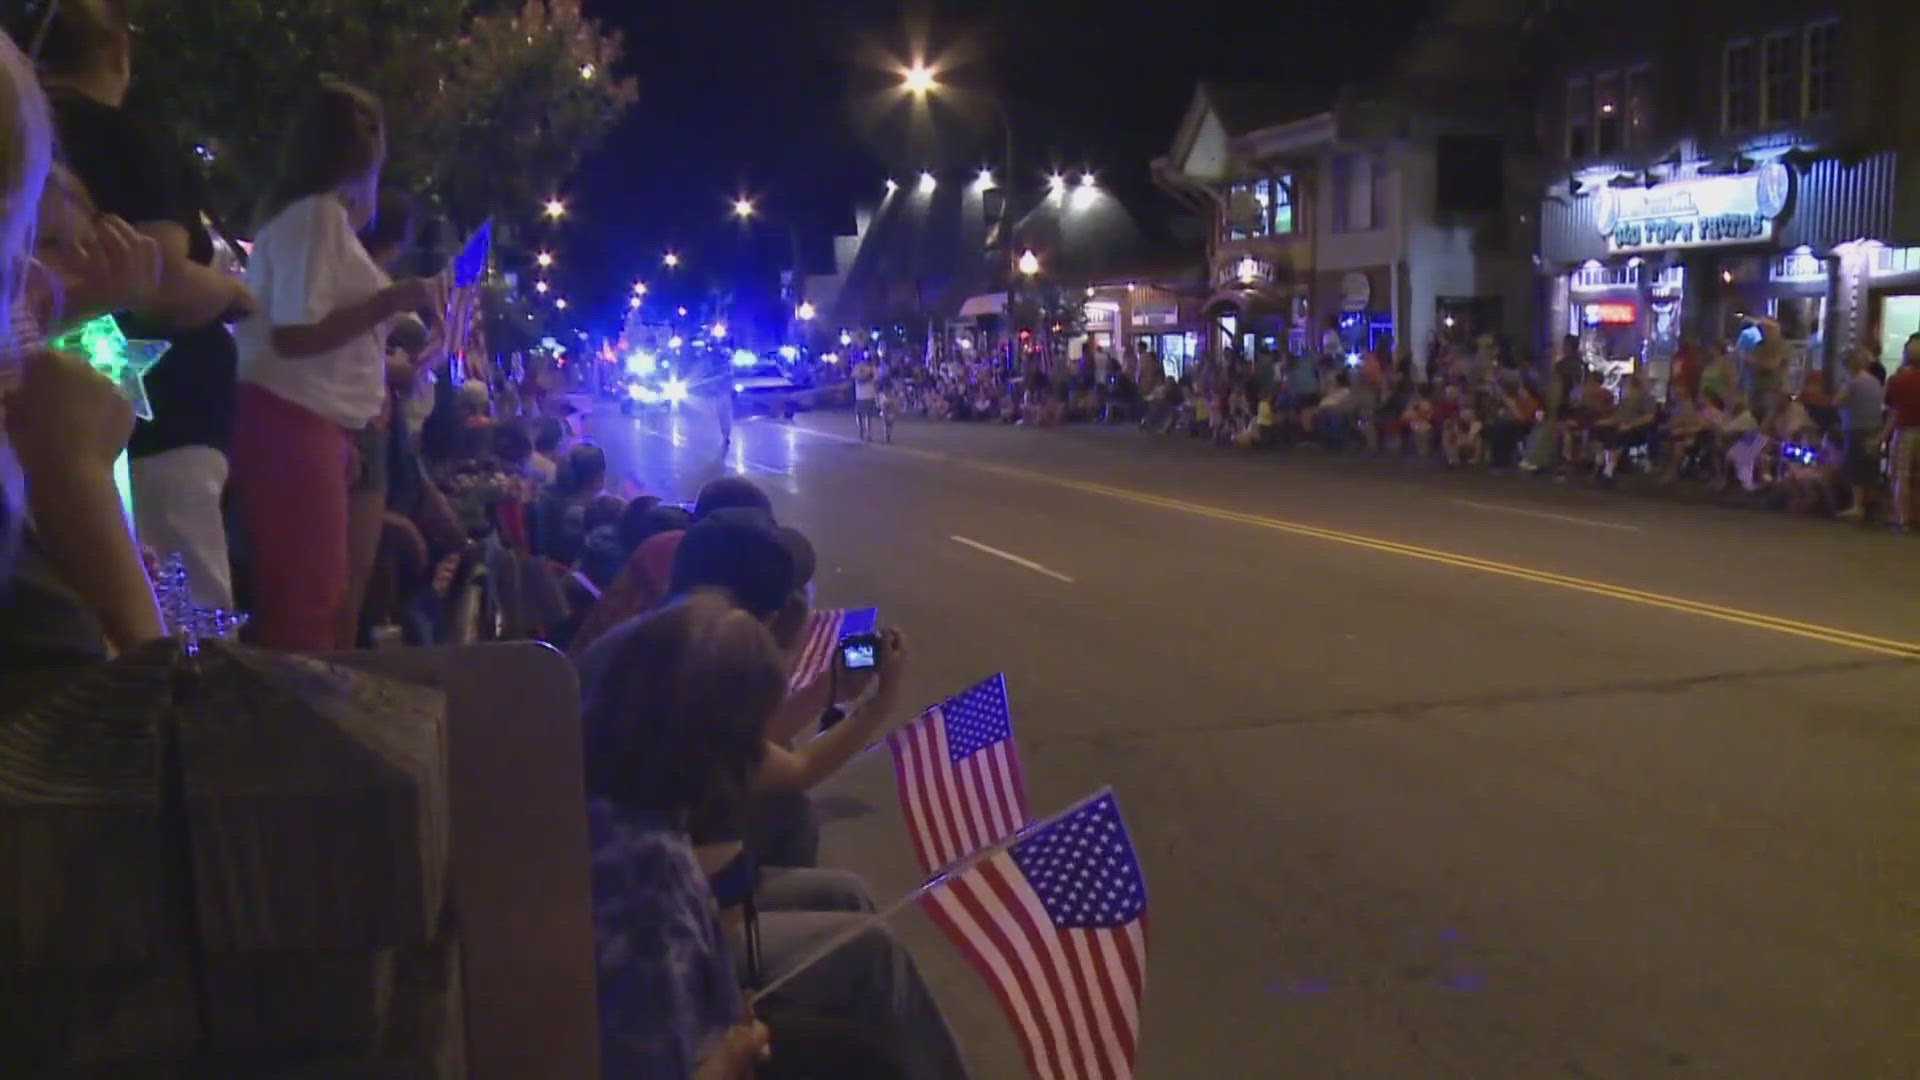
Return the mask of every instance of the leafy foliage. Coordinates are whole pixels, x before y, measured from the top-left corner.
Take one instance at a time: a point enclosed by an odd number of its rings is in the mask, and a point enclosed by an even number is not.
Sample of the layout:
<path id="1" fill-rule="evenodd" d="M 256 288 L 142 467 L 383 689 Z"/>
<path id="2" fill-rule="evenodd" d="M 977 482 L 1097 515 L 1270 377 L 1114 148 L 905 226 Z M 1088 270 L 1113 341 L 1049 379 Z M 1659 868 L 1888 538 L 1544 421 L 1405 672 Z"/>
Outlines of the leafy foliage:
<path id="1" fill-rule="evenodd" d="M 135 98 L 174 120 L 203 152 L 216 204 L 236 225 L 249 221 L 251 207 L 270 180 L 284 124 L 325 76 L 362 85 L 382 99 L 389 129 L 386 184 L 432 195 L 454 221 L 470 227 L 489 215 L 527 218 L 636 97 L 633 82 L 613 76 L 621 41 L 586 18 L 576 0 L 203 0 L 129 0 L 130 18 L 138 29 Z"/>

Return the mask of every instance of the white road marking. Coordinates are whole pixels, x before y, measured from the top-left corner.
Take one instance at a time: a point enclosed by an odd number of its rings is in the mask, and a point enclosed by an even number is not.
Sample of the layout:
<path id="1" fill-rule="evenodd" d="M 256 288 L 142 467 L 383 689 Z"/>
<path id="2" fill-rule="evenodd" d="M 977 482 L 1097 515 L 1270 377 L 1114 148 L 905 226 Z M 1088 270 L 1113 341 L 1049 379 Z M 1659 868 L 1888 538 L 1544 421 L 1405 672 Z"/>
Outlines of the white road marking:
<path id="1" fill-rule="evenodd" d="M 1641 533 L 1645 530 L 1638 526 L 1602 520 L 1538 511 L 1461 499 L 1453 499 L 1454 504 L 1477 509 L 1520 515 L 1578 525 L 1626 532 Z"/>
<path id="2" fill-rule="evenodd" d="M 1033 561 L 963 536 L 950 535 L 951 540 L 977 550 L 997 557 L 1033 571 L 1068 584 L 1074 584 L 1074 579 Z"/>

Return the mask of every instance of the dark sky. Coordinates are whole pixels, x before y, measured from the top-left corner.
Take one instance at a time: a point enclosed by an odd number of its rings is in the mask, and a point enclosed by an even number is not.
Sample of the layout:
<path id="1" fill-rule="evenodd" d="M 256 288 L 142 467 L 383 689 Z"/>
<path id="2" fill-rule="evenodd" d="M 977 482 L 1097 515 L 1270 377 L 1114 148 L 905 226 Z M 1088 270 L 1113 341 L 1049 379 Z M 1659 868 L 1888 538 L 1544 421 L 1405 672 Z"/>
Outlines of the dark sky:
<path id="1" fill-rule="evenodd" d="M 636 276 L 650 280 L 663 306 L 678 302 L 673 281 L 691 297 L 714 279 L 738 290 L 743 304 L 768 295 L 788 258 L 789 236 L 776 222 L 743 230 L 726 215 L 731 197 L 743 191 L 798 229 L 811 273 L 829 270 L 828 235 L 851 229 L 851 206 L 877 199 L 884 178 L 924 167 L 977 166 L 1002 157 L 1002 140 L 986 95 L 1002 97 L 1012 118 L 1019 183 L 1036 183 L 1041 166 L 1090 167 L 1129 204 L 1151 190 L 1146 163 L 1166 150 L 1198 79 L 1305 86 L 1366 82 L 1385 68 L 1431 0 L 1346 0 L 1338 5 L 1239 0 L 1138 4 L 1081 0 L 995 0 L 910 4 L 871 0 L 587 0 L 588 11 L 627 36 L 626 72 L 639 80 L 640 100 L 604 146 L 578 170 L 568 194 L 575 212 L 557 239 L 561 288 L 610 316 Z M 899 81 L 886 64 L 918 53 L 940 61 L 954 93 L 928 119 L 887 91 Z M 685 255 L 681 271 L 665 271 L 658 260 L 669 245 Z"/>

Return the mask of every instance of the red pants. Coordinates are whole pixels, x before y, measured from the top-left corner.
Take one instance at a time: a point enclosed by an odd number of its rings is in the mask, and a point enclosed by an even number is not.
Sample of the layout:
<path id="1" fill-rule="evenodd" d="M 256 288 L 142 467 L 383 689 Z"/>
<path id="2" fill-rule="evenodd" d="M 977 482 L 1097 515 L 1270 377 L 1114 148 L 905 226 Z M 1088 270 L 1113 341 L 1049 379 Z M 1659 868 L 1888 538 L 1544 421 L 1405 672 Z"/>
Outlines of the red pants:
<path id="1" fill-rule="evenodd" d="M 254 590 L 251 624 L 261 645 L 292 651 L 325 651 L 335 648 L 336 616 L 348 588 L 348 485 L 351 454 L 348 434 L 342 427 L 261 387 L 240 383 L 231 459 L 233 476 L 252 555 Z"/>

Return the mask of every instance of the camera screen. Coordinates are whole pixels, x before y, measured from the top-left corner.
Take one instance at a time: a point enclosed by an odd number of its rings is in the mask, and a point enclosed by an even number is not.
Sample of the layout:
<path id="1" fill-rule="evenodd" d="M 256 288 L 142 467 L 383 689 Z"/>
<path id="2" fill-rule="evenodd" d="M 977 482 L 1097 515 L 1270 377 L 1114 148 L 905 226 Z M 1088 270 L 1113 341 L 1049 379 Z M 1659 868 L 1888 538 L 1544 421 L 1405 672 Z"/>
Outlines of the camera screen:
<path id="1" fill-rule="evenodd" d="M 876 666 L 876 647 L 871 641 L 850 641 L 842 645 L 842 654 L 844 666 L 849 670 L 862 670 L 871 669 Z"/>

